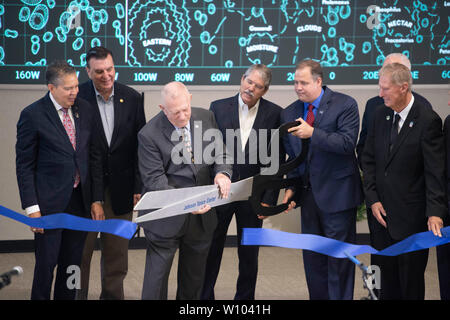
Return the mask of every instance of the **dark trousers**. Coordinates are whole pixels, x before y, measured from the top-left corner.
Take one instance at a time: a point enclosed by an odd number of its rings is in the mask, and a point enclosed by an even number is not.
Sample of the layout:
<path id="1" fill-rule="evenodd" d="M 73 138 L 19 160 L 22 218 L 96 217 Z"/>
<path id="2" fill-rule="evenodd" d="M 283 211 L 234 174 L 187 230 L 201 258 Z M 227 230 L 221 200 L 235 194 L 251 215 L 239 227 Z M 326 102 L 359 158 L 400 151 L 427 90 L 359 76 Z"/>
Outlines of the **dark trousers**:
<path id="1" fill-rule="evenodd" d="M 308 250 L 303 250 L 303 259 L 310 300 L 353 300 L 355 268 L 353 263 L 348 259 L 331 257 Z M 302 197 L 301 217 L 302 233 L 307 234 L 314 234 L 350 243 L 355 243 L 356 239 L 356 208 L 351 209 L 339 212 L 330 213 L 324 212 L 319 209 L 310 188 L 304 190 Z"/>
<path id="2" fill-rule="evenodd" d="M 437 257 L 438 272 L 439 278 L 439 283 L 441 300 L 450 300 L 450 244 L 447 244 L 436 247 Z M 448 226 L 448 223 L 445 225 Z"/>
<path id="3" fill-rule="evenodd" d="M 381 287 L 379 293 L 380 300 L 424 300 L 425 294 L 425 284 L 424 275 L 428 259 L 428 249 L 425 249 L 395 256 L 393 257 L 372 255 L 375 260 L 372 259 L 371 263 L 380 266 Z M 376 220 L 372 222 L 375 224 L 374 229 L 376 233 L 371 235 L 374 248 L 380 250 L 392 245 L 403 239 L 393 239 L 390 235 L 387 229 L 382 226 Z"/>
<path id="4" fill-rule="evenodd" d="M 368 226 L 369 228 L 370 241 L 370 245 L 375 249 L 380 251 L 384 249 L 384 243 L 380 243 L 376 240 L 376 236 L 379 232 L 383 232 L 384 227 L 379 223 L 373 215 L 371 208 L 366 208 Z M 371 265 L 379 266 L 383 258 L 383 256 L 372 254 L 370 256 L 370 261 Z M 377 298 L 380 298 L 380 289 L 374 288 L 373 291 Z"/>
<path id="5" fill-rule="evenodd" d="M 53 296 L 55 300 L 71 300 L 75 299 L 76 290 L 79 285 L 80 270 L 79 268 L 86 235 L 86 232 L 64 229 L 46 229 L 43 234 L 35 233 L 35 257 L 36 261 L 31 296 L 32 300 L 50 300 L 54 269 L 57 265 L 57 269 Z M 79 187 L 73 191 L 71 199 L 65 213 L 68 213 L 80 216 L 85 216 L 85 211 L 82 200 L 81 187 Z"/>
<path id="6" fill-rule="evenodd" d="M 249 201 L 239 201 L 228 205 L 224 205 L 216 208 L 218 219 L 218 224 L 214 233 L 213 239 L 209 253 L 206 267 L 205 280 L 201 298 L 204 300 L 212 300 L 215 298 L 214 293 L 214 288 L 218 275 L 222 258 L 228 228 L 233 215 L 236 214 L 236 218 L 238 242 L 239 274 L 237 281 L 236 293 L 234 299 L 237 300 L 253 300 L 255 297 L 255 290 L 257 278 L 259 246 L 245 246 L 241 245 L 242 233 L 242 228 L 261 228 L 262 224 L 262 220 L 258 219 L 251 206 Z"/>
<path id="7" fill-rule="evenodd" d="M 101 277 L 101 289 L 100 300 L 124 300 L 124 288 L 123 283 L 128 271 L 128 250 L 129 240 L 118 236 L 107 233 L 100 233 L 101 247 L 101 261 L 100 265 Z M 77 294 L 77 300 L 86 300 L 88 297 L 91 261 L 98 234 L 97 232 L 89 232 L 87 236 L 83 252 L 83 256 L 81 266 L 81 289 Z M 109 190 L 106 188 L 104 207 L 105 219 L 122 219 L 132 221 L 132 212 L 124 215 L 116 216 L 112 210 Z"/>
<path id="8" fill-rule="evenodd" d="M 201 217 L 198 215 L 188 214 L 183 226 L 175 236 L 168 238 L 158 235 L 144 228 L 147 243 L 146 260 L 144 275 L 142 295 L 142 300 L 167 300 L 168 294 L 168 280 L 175 253 L 179 248 L 176 300 L 196 300 L 200 299 L 201 291 L 203 284 L 207 255 L 211 242 L 212 232 L 205 232 L 202 226 Z M 213 214 L 209 212 L 207 214 Z"/>

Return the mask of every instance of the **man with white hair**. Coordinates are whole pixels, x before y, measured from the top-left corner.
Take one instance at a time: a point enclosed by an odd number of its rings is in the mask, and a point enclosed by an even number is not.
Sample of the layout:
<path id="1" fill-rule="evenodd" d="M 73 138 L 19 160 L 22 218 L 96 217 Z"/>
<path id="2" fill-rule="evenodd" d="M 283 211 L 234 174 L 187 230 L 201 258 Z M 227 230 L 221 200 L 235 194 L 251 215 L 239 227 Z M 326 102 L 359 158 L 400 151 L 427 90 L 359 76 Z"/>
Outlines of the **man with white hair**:
<path id="1" fill-rule="evenodd" d="M 371 128 L 373 121 L 373 117 L 377 108 L 382 106 L 384 103 L 383 99 L 378 95 L 368 100 L 366 104 L 362 120 L 361 130 L 358 143 L 357 142 L 356 150 L 360 167 L 361 167 L 361 158 L 364 148 L 367 136 Z M 375 249 L 379 250 L 383 247 L 375 241 L 373 237 L 381 226 L 376 221 L 373 216 L 370 208 L 366 208 L 368 225 L 370 232 L 370 243 Z M 406 55 L 399 53 L 390 53 L 385 59 L 383 63 L 383 67 L 392 63 L 399 63 L 405 66 L 411 71 L 411 63 Z M 432 109 L 432 107 L 428 100 L 416 92 L 412 92 L 412 93 L 416 100 L 426 107 Z M 378 260 L 383 258 L 381 256 L 375 255 L 371 255 L 371 265 L 379 265 Z M 374 289 L 375 294 L 379 295 L 378 289 Z"/>
<path id="2" fill-rule="evenodd" d="M 443 219 L 447 214 L 445 174 L 445 153 L 441 119 L 434 111 L 420 103 L 411 92 L 412 79 L 410 71 L 407 67 L 399 63 L 392 63 L 383 67 L 379 73 L 379 94 L 385 103 L 375 110 L 372 123 L 376 123 L 369 132 L 361 160 L 364 177 L 363 181 L 367 206 L 371 208 L 375 221 L 378 226 L 376 233 L 371 238 L 383 249 L 417 233 L 429 230 L 436 236 L 442 236 Z M 424 275 L 428 258 L 428 249 L 406 253 L 393 257 L 383 257 L 377 261 L 381 271 L 381 281 L 380 298 L 384 300 L 423 300 L 425 293 Z"/>
<path id="3" fill-rule="evenodd" d="M 226 149 L 221 140 L 216 142 L 217 146 L 212 164 L 197 162 L 195 155 L 196 150 L 203 151 L 209 145 L 208 141 L 196 141 L 194 137 L 202 136 L 207 129 L 218 129 L 212 112 L 199 108 L 191 108 L 191 94 L 182 82 L 171 82 L 162 89 L 160 107 L 162 111 L 149 121 L 138 134 L 138 161 L 143 187 L 143 193 L 151 191 L 190 187 L 201 185 L 217 184 L 223 198 L 227 198 L 231 185 L 232 166 L 227 163 Z M 216 213 L 208 204 L 195 212 L 147 222 L 142 225 L 147 241 L 147 255 L 142 295 L 142 299 L 158 300 L 167 299 L 169 274 L 175 253 L 179 248 L 177 299 L 195 300 L 200 298 L 208 252 L 217 222 Z M 180 143 L 184 144 L 182 153 L 187 155 L 181 162 L 173 157 L 179 157 L 179 153 L 174 151 Z M 147 210 L 138 214 L 147 214 Z M 202 130 L 199 135 L 194 132 Z"/>
<path id="4" fill-rule="evenodd" d="M 358 143 L 356 147 L 356 151 L 358 156 L 359 163 L 361 164 L 361 157 L 364 147 L 367 136 L 369 130 L 371 125 L 374 112 L 377 107 L 384 104 L 383 99 L 378 95 L 368 100 L 366 104 L 365 109 L 363 116 L 361 130 L 359 139 Z M 383 67 L 389 64 L 394 63 L 399 63 L 405 65 L 411 71 L 411 65 L 410 61 L 406 55 L 399 53 L 390 53 L 385 59 L 383 63 Z M 412 92 L 418 102 L 427 107 L 432 108 L 430 102 L 425 98 L 416 92 Z"/>

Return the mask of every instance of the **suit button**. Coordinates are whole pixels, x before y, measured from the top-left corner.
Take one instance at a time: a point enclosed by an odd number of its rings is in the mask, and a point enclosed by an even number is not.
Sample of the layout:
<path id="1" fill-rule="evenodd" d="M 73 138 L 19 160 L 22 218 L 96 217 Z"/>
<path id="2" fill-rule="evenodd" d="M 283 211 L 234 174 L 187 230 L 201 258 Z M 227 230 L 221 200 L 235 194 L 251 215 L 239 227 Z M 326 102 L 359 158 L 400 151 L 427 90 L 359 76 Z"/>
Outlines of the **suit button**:
<path id="1" fill-rule="evenodd" d="M 388 175 L 388 174 L 385 170 L 384 175 L 386 178 Z"/>

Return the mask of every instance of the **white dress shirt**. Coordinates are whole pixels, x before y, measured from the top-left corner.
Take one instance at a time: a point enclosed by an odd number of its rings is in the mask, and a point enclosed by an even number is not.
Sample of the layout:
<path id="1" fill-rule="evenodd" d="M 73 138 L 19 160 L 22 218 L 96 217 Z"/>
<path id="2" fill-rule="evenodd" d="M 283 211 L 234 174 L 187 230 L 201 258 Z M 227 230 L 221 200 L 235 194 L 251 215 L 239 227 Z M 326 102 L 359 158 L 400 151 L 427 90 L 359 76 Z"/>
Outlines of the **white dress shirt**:
<path id="1" fill-rule="evenodd" d="M 239 121 L 240 125 L 241 141 L 242 151 L 245 151 L 245 146 L 249 137 L 252 128 L 258 111 L 260 100 L 258 100 L 254 106 L 250 108 L 243 102 L 240 93 L 238 98 L 239 110 Z"/>
<path id="2" fill-rule="evenodd" d="M 400 119 L 398 125 L 398 131 L 400 132 L 401 129 L 411 109 L 415 99 L 414 100 L 414 95 L 411 95 L 412 97 L 409 103 L 408 104 L 400 113 L 394 112 L 394 118 L 396 114 L 398 114 L 400 115 Z"/>

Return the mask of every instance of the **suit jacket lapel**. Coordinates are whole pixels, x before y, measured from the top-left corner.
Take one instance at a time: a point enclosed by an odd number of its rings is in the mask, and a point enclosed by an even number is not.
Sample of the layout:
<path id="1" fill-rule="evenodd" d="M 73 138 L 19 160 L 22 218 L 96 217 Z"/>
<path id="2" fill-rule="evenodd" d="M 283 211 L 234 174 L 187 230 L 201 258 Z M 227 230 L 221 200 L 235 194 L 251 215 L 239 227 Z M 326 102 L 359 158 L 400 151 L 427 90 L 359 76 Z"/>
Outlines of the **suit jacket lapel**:
<path id="1" fill-rule="evenodd" d="M 233 97 L 233 98 L 230 103 L 229 110 L 231 111 L 229 111 L 231 115 L 231 128 L 228 129 L 233 129 L 234 131 L 238 130 L 237 133 L 237 142 L 235 148 L 238 153 L 242 152 L 241 143 L 240 121 L 239 118 L 239 94 L 238 94 Z M 243 152 L 248 153 L 248 148 L 246 145 Z"/>
<path id="2" fill-rule="evenodd" d="M 163 121 L 162 132 L 165 137 L 174 145 L 172 146 L 176 146 L 179 142 L 178 140 L 172 140 L 172 134 L 175 134 L 172 132 L 176 131 L 175 127 L 174 127 L 163 113 L 163 111 L 160 112 L 162 113 L 161 116 L 162 116 L 164 120 Z"/>
<path id="3" fill-rule="evenodd" d="M 202 135 L 203 137 L 203 129 L 202 127 L 202 132 L 197 132 L 201 129 L 198 127 L 196 128 L 194 122 L 198 120 L 196 116 L 195 110 L 192 110 L 190 121 L 190 136 L 192 156 L 194 156 L 195 152 L 203 152 L 204 149 Z M 189 161 L 189 168 L 193 171 L 194 175 L 196 177 L 196 173 L 195 164 L 190 163 L 190 159 L 186 159 L 186 161 Z M 196 143 L 200 143 L 202 149 L 196 150 L 195 145 L 196 147 Z M 184 145 L 183 144 L 183 149 L 185 153 L 189 156 L 190 156 Z M 200 141 L 196 141 L 197 139 L 196 135 L 198 135 L 199 133 Z M 195 157 L 194 157 L 194 161 L 195 161 Z"/>
<path id="4" fill-rule="evenodd" d="M 76 144 L 76 148 L 78 151 L 78 146 L 81 145 L 81 137 L 82 139 L 81 132 L 82 134 L 81 125 L 82 125 L 78 106 L 76 101 L 72 108 L 72 114 L 74 121 L 75 128 Z"/>
<path id="5" fill-rule="evenodd" d="M 122 123 L 121 118 L 122 118 L 123 110 L 125 99 L 121 94 L 122 94 L 115 84 L 114 89 L 114 95 L 113 99 L 114 109 L 114 127 L 110 145 L 111 150 L 112 149 L 115 143 L 118 138 L 118 134 L 120 125 Z"/>
<path id="6" fill-rule="evenodd" d="M 297 100 L 295 105 L 294 114 L 289 118 L 293 119 L 290 121 L 294 121 L 300 117 L 304 118 L 304 102 Z M 296 145 L 296 150 L 294 150 L 294 151 L 297 157 L 301 152 L 302 146 L 302 140 L 294 136 L 290 135 L 288 135 L 289 139 L 295 141 Z"/>
<path id="7" fill-rule="evenodd" d="M 265 104 L 265 100 L 262 98 L 260 98 L 260 101 L 257 114 L 256 115 L 252 128 L 253 129 L 257 130 L 265 127 L 262 125 L 264 124 L 266 116 L 266 113 L 264 112 Z"/>
<path id="8" fill-rule="evenodd" d="M 235 130 L 240 128 L 239 115 L 239 95 L 240 94 L 236 95 L 231 104 L 230 110 L 231 114 L 232 124 L 232 128 Z"/>
<path id="9" fill-rule="evenodd" d="M 187 154 L 187 151 L 185 147 L 184 148 L 184 143 L 180 140 L 179 136 L 175 128 L 163 113 L 162 111 L 161 111 L 163 119 L 162 132 L 165 137 L 173 146 L 174 147 L 181 146 L 179 145 L 181 142 L 182 150 L 181 149 L 180 152 L 180 157 L 184 154 Z M 191 115 L 190 123 L 191 129 L 191 141 L 192 151 L 194 147 L 194 140 L 193 142 L 194 136 L 194 126 L 193 121 L 196 119 L 193 119 L 193 115 Z M 190 161 L 190 159 L 184 159 L 185 163 L 189 165 L 194 174 L 196 173 Z M 182 155 L 181 152 L 183 152 L 183 153 Z"/>
<path id="10" fill-rule="evenodd" d="M 49 93 L 47 93 L 46 98 L 45 109 L 48 117 L 50 121 L 55 127 L 61 136 L 62 140 L 65 140 L 64 145 L 72 151 L 74 151 L 68 135 L 61 120 L 55 107 L 49 96 Z"/>
<path id="11" fill-rule="evenodd" d="M 322 97 L 320 101 L 319 107 L 317 110 L 315 117 L 314 123 L 314 127 L 320 127 L 320 123 L 330 106 L 331 90 L 326 87 L 323 87 L 324 92 Z"/>
<path id="12" fill-rule="evenodd" d="M 108 149 L 108 145 L 105 133 L 103 126 L 103 121 L 102 123 L 99 107 L 97 101 L 97 99 L 92 80 L 90 80 L 90 84 L 89 89 L 90 87 L 90 92 L 87 96 L 87 100 L 92 106 L 94 110 L 94 114 L 96 118 L 96 121 L 97 125 L 95 126 L 99 128 L 98 133 L 101 137 L 102 142 L 106 149 Z"/>
<path id="13" fill-rule="evenodd" d="M 389 155 L 387 165 L 388 165 L 403 143 L 416 124 L 416 118 L 418 117 L 416 104 L 414 103 L 406 119 L 403 124 L 403 125 L 395 142 Z"/>
<path id="14" fill-rule="evenodd" d="M 385 116 L 380 125 L 383 127 L 381 131 L 383 135 L 383 147 L 385 166 L 387 166 L 389 160 L 390 154 L 390 135 L 391 133 L 394 114 L 393 110 L 387 107 L 386 106 L 385 112 Z"/>

